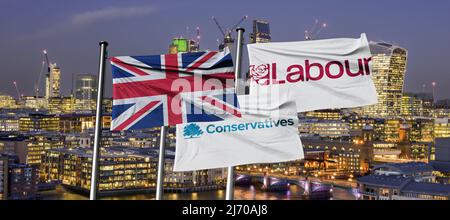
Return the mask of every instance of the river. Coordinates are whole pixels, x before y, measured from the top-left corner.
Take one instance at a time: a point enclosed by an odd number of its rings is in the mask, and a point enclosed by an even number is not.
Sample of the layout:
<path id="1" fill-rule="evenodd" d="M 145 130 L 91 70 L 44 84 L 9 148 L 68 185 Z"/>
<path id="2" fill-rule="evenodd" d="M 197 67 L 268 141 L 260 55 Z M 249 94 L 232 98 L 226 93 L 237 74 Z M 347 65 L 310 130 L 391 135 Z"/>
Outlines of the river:
<path id="1" fill-rule="evenodd" d="M 246 187 L 235 187 L 235 199 L 238 200 L 302 200 L 301 196 L 303 193 L 303 189 L 295 185 L 291 185 L 288 190 L 275 192 L 264 192 L 252 186 Z M 197 192 L 187 193 L 165 193 L 164 198 L 166 200 L 223 200 L 225 197 L 225 190 L 216 190 L 214 191 Z M 43 200 L 88 200 L 87 196 L 78 194 L 68 191 L 59 185 L 55 190 L 40 192 Z M 154 192 L 149 194 L 129 195 L 107 197 L 103 197 L 104 200 L 151 200 L 155 198 Z M 350 189 L 335 187 L 334 186 L 332 194 L 334 196 L 330 199 L 337 200 L 356 200 Z"/>

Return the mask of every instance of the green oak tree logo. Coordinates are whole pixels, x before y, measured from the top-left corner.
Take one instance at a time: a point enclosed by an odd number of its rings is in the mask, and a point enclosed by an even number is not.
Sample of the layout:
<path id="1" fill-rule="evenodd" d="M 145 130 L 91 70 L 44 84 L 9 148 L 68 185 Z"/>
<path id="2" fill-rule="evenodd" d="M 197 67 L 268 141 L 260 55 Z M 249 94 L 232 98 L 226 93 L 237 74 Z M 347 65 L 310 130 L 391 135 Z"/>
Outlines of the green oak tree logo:
<path id="1" fill-rule="evenodd" d="M 192 123 L 185 126 L 183 131 L 183 135 L 185 139 L 196 138 L 200 137 L 203 133 L 203 132 L 199 126 L 200 125 L 194 124 L 196 123 Z"/>

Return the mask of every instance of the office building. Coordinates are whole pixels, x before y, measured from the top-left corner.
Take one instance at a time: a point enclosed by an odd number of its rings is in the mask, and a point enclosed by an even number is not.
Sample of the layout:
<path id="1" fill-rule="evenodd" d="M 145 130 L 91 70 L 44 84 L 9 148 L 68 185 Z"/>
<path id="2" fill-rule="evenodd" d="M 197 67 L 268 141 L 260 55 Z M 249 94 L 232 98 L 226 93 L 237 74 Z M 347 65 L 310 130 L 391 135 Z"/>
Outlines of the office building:
<path id="1" fill-rule="evenodd" d="M 403 93 L 404 78 L 406 72 L 407 54 L 407 50 L 397 46 L 384 43 L 371 43 L 372 63 L 372 77 L 377 91 L 378 103 L 374 105 L 363 107 L 363 114 L 372 117 L 379 117 L 384 118 L 393 117 L 397 117 L 401 115 L 401 108 Z"/>
<path id="2" fill-rule="evenodd" d="M 324 110 L 319 110 L 307 112 L 305 114 L 306 117 L 316 118 L 324 120 L 341 120 L 342 118 L 342 113 L 340 109 L 326 109 Z"/>
<path id="3" fill-rule="evenodd" d="M 435 108 L 431 110 L 432 117 L 437 118 L 450 118 L 450 109 L 442 108 Z"/>
<path id="4" fill-rule="evenodd" d="M 75 111 L 75 105 L 76 105 L 74 97 L 70 96 L 68 97 L 52 97 L 48 99 L 48 104 L 47 108 L 49 113 L 52 114 L 72 113 Z"/>
<path id="5" fill-rule="evenodd" d="M 35 114 L 29 114 L 28 116 L 24 116 L 20 117 L 19 122 L 19 131 L 24 132 L 46 131 L 58 131 L 59 129 L 59 117 L 55 117 L 55 115 Z"/>
<path id="6" fill-rule="evenodd" d="M 402 97 L 401 111 L 401 115 L 404 117 L 408 118 L 419 117 L 428 117 L 432 116 L 433 101 L 432 94 L 424 93 L 404 93 Z"/>
<path id="7" fill-rule="evenodd" d="M 74 104 L 75 105 L 74 110 L 78 112 L 89 112 L 94 111 L 96 107 L 97 89 L 97 76 L 89 74 L 76 74 L 75 79 Z"/>
<path id="8" fill-rule="evenodd" d="M 32 109 L 43 109 L 47 108 L 48 102 L 48 100 L 42 97 L 28 96 L 22 96 L 21 101 L 21 107 Z"/>
<path id="9" fill-rule="evenodd" d="M 253 33 L 250 34 L 250 42 L 253 43 L 264 43 L 271 42 L 271 35 L 269 26 L 269 22 L 262 20 L 253 20 Z"/>
<path id="10" fill-rule="evenodd" d="M 450 138 L 450 118 L 435 118 L 434 121 L 434 138 Z"/>
<path id="11" fill-rule="evenodd" d="M 414 142 L 433 142 L 434 138 L 434 120 L 432 119 L 420 118 L 416 118 L 416 119 L 406 122 L 410 125 L 409 140 L 409 141 Z"/>
<path id="12" fill-rule="evenodd" d="M 375 139 L 377 140 L 389 142 L 399 142 L 400 140 L 400 130 L 402 122 L 400 119 L 376 119 L 374 123 L 374 130 L 376 135 Z"/>
<path id="13" fill-rule="evenodd" d="M 402 97 L 401 111 L 401 115 L 405 117 L 410 118 L 420 116 L 418 117 L 424 116 L 424 109 L 423 100 L 418 98 L 413 94 L 409 93 L 404 93 Z"/>
<path id="14" fill-rule="evenodd" d="M 95 113 L 73 113 L 71 114 L 63 114 L 59 115 L 58 119 L 59 127 L 59 131 L 64 132 L 62 133 L 82 132 L 87 130 L 94 129 L 95 125 Z M 102 119 L 102 128 L 105 129 L 109 129 L 111 125 L 112 118 L 111 115 L 107 114 L 103 114 Z"/>
<path id="15" fill-rule="evenodd" d="M 8 169 L 9 174 L 8 177 L 8 199 L 13 200 L 19 200 L 36 199 L 38 195 L 37 192 L 38 188 L 37 183 L 38 185 L 38 173 L 37 168 L 32 166 L 23 164 L 13 163 L 14 164 L 9 164 Z"/>
<path id="16" fill-rule="evenodd" d="M 170 46 L 169 47 L 169 53 L 172 54 L 183 52 L 189 52 L 190 50 L 190 44 L 188 39 L 184 38 L 173 38 L 173 39 Z"/>
<path id="17" fill-rule="evenodd" d="M 10 132 L 19 131 L 19 118 L 17 115 L 13 114 L 0 114 L 0 132 Z"/>
<path id="18" fill-rule="evenodd" d="M 39 168 L 41 165 L 43 157 L 46 151 L 53 149 L 59 149 L 64 147 L 64 137 L 62 136 L 52 134 L 48 133 L 42 133 L 38 134 L 29 135 L 31 136 L 25 141 L 26 145 L 23 147 L 16 147 L 15 152 L 18 157 L 20 162 L 26 164 Z"/>
<path id="19" fill-rule="evenodd" d="M 58 97 L 62 94 L 60 92 L 61 86 L 61 68 L 55 63 L 51 63 L 50 66 L 50 72 L 46 77 L 46 81 L 45 96 L 47 99 L 53 97 Z"/>
<path id="20" fill-rule="evenodd" d="M 110 114 L 112 113 L 112 108 L 113 102 L 112 98 L 104 98 L 103 101 L 103 113 Z"/>
<path id="21" fill-rule="evenodd" d="M 301 119 L 298 126 L 299 132 L 301 136 L 318 136 L 322 138 L 331 139 L 349 139 L 350 135 L 350 127 L 349 123 L 337 120 L 330 120 L 308 119 Z"/>
<path id="22" fill-rule="evenodd" d="M 363 143 L 356 143 L 347 141 L 325 140 L 321 140 L 310 138 L 302 138 L 302 143 L 305 154 L 321 152 L 321 158 L 314 158 L 314 160 L 307 162 L 305 167 L 309 169 L 314 168 L 326 168 L 326 170 L 334 170 L 338 172 L 344 172 L 350 174 L 361 174 L 366 172 L 369 170 L 369 166 L 373 160 L 373 149 L 371 145 Z M 324 164 L 319 164 L 322 160 Z"/>
<path id="23" fill-rule="evenodd" d="M 97 77 L 96 75 L 86 74 L 76 74 L 75 79 L 75 93 L 74 95 L 76 99 L 89 100 L 96 99 L 97 95 Z"/>
<path id="24" fill-rule="evenodd" d="M 157 156 L 151 152 L 141 152 L 129 150 L 124 148 L 114 150 L 110 149 L 106 150 L 102 150 L 99 165 L 100 172 L 98 181 L 100 193 L 116 192 L 120 191 L 137 192 L 141 191 L 143 192 L 148 190 L 156 185 L 156 178 Z M 79 191 L 87 193 L 90 189 L 91 163 L 92 151 L 88 149 L 80 149 L 56 149 L 47 151 L 45 156 L 43 168 L 48 171 L 50 168 L 50 172 L 46 172 L 51 176 L 46 179 L 61 181 L 64 186 Z"/>
<path id="25" fill-rule="evenodd" d="M 174 157 L 168 156 L 170 157 L 165 159 L 165 165 L 164 167 L 165 171 L 165 175 L 164 179 L 166 190 L 171 191 L 179 192 L 196 191 L 200 191 L 217 189 L 225 184 L 226 176 L 226 172 L 222 169 L 214 169 L 200 170 L 184 172 L 173 172 L 174 161 Z"/>
<path id="26" fill-rule="evenodd" d="M 0 109 L 3 108 L 9 109 L 13 109 L 18 107 L 16 101 L 12 96 L 0 93 Z"/>

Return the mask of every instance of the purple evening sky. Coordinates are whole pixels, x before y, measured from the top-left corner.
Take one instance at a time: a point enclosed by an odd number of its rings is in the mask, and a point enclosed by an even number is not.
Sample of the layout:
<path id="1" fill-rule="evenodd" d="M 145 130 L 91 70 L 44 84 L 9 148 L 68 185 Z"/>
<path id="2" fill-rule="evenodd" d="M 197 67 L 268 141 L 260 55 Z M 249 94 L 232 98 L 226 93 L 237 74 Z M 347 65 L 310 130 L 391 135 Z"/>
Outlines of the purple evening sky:
<path id="1" fill-rule="evenodd" d="M 431 92 L 431 81 L 437 81 L 436 91 L 438 99 L 450 98 L 450 71 L 448 67 L 450 60 L 450 0 L 421 1 L 417 0 L 401 1 L 380 0 L 376 1 L 349 0 L 343 1 L 241 1 L 205 1 L 129 0 L 125 1 L 111 0 L 87 0 L 69 1 L 47 0 L 0 0 L 0 61 L 1 69 L 0 92 L 14 95 L 15 91 L 12 82 L 16 80 L 22 93 L 33 96 L 33 86 L 38 79 L 42 58 L 42 49 L 48 49 L 51 61 L 58 63 L 62 68 L 63 94 L 68 95 L 71 89 L 71 79 L 73 73 L 92 73 L 96 75 L 98 62 L 98 42 L 103 39 L 110 42 L 109 55 L 145 55 L 166 53 L 171 40 L 175 36 L 186 35 L 186 26 L 190 27 L 191 37 L 196 26 L 200 26 L 202 34 L 201 49 L 216 50 L 216 39 L 221 36 L 211 17 L 215 16 L 226 26 L 235 23 L 245 14 L 250 17 L 242 26 L 247 29 L 246 40 L 251 29 L 251 20 L 259 18 L 269 20 L 273 41 L 291 41 L 302 40 L 304 30 L 311 27 L 315 19 L 324 20 L 329 26 L 320 34 L 320 38 L 347 37 L 359 37 L 359 33 L 366 32 L 369 40 L 384 41 L 397 44 L 408 49 L 409 55 L 405 87 L 406 91 L 422 92 L 424 83 L 426 92 Z M 111 96 L 111 86 L 108 82 L 106 90 L 107 96 Z M 111 80 L 109 66 L 107 81 Z"/>

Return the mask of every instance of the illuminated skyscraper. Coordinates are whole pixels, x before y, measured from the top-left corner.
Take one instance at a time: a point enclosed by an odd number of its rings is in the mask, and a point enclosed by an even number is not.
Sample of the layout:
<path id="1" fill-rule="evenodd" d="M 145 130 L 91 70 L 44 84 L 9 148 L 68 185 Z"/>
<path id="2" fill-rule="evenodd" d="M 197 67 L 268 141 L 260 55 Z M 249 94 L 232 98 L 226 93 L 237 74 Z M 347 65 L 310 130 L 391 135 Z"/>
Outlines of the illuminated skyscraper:
<path id="1" fill-rule="evenodd" d="M 404 78 L 405 77 L 407 58 L 407 50 L 396 46 L 384 43 L 371 43 L 372 63 L 372 76 L 378 95 L 378 103 L 374 105 L 368 106 L 363 108 L 363 114 L 372 117 L 380 117 L 382 118 L 397 117 L 401 114 L 401 106 L 402 102 Z"/>
<path id="2" fill-rule="evenodd" d="M 96 99 L 97 91 L 97 79 L 95 75 L 87 74 L 78 74 L 76 75 L 75 84 L 75 98 L 78 99 Z"/>
<path id="3" fill-rule="evenodd" d="M 404 93 L 402 99 L 401 111 L 401 115 L 404 117 L 409 117 L 409 118 L 417 116 L 422 116 L 424 115 L 423 111 L 423 101 L 415 96 L 414 94 L 410 93 Z"/>
<path id="4" fill-rule="evenodd" d="M 58 67 L 56 63 L 52 63 L 51 65 L 50 63 L 50 74 L 46 76 L 46 87 L 45 91 L 46 97 L 47 99 L 51 97 L 58 97 L 60 96 L 61 76 L 61 70 L 59 66 Z"/>
<path id="5" fill-rule="evenodd" d="M 271 36 L 270 31 L 269 24 L 267 21 L 259 20 L 254 20 L 253 23 L 253 33 L 251 33 L 250 38 L 251 43 L 262 43 L 271 42 Z"/>
<path id="6" fill-rule="evenodd" d="M 78 111 L 91 111 L 95 110 L 96 105 L 97 87 L 97 79 L 95 75 L 85 74 L 76 74 L 75 79 L 75 89 L 74 93 L 75 101 L 75 110 Z"/>

